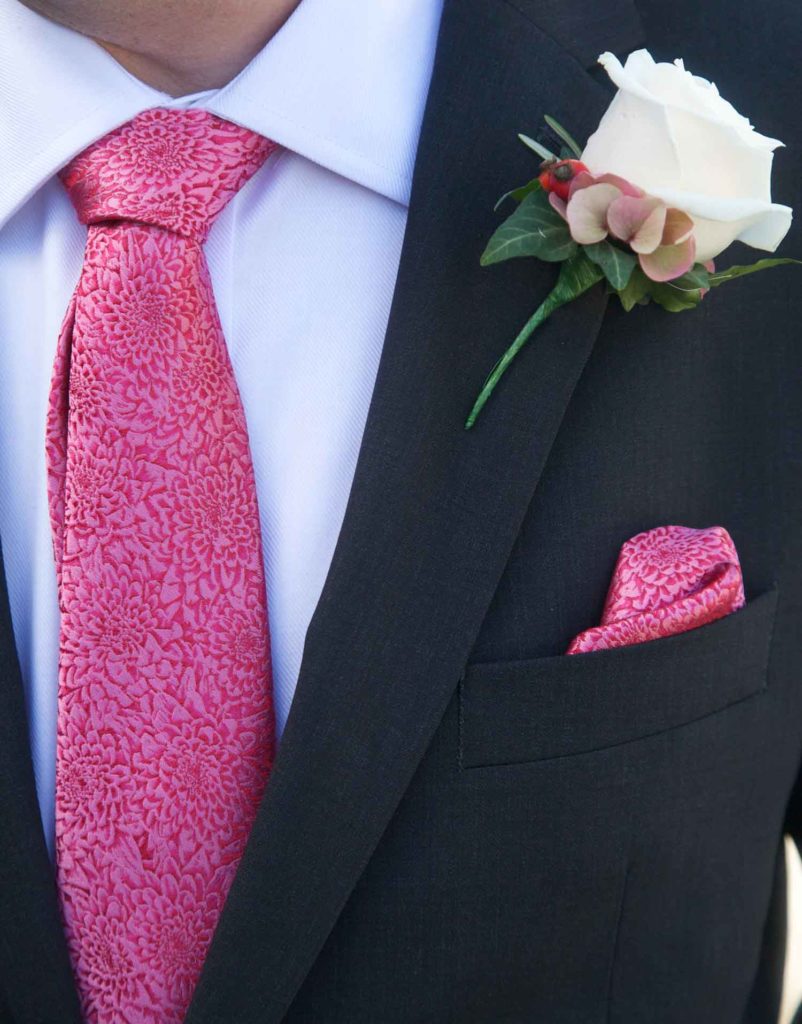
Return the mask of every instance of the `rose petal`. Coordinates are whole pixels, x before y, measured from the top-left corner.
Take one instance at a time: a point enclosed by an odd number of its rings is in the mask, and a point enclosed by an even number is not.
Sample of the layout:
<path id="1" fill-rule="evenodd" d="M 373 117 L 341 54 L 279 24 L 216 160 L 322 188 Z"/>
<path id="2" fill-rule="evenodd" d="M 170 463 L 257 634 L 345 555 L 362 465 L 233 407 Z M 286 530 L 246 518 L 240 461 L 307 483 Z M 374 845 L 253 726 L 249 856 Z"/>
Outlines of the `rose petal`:
<path id="1" fill-rule="evenodd" d="M 621 197 L 621 191 L 611 184 L 594 184 L 577 191 L 569 200 L 567 211 L 567 218 L 572 238 L 579 244 L 591 244 L 604 240 L 607 236 L 607 212 L 611 203 Z"/>
<path id="2" fill-rule="evenodd" d="M 567 202 L 564 200 L 554 192 L 550 191 L 548 195 L 548 201 L 553 208 L 563 219 L 567 220 Z"/>
<path id="3" fill-rule="evenodd" d="M 608 225 L 611 233 L 616 237 L 628 243 L 634 251 L 641 253 L 652 253 L 661 243 L 665 222 L 667 209 L 663 203 L 650 197 L 636 198 L 628 196 L 622 196 L 610 205 L 608 212 Z"/>
<path id="4" fill-rule="evenodd" d="M 657 187 L 649 190 L 651 194 L 665 202 L 667 206 L 683 210 L 693 219 L 698 261 L 702 263 L 719 255 L 736 239 L 756 248 L 774 252 L 791 227 L 793 212 L 790 207 L 751 199 L 734 199 L 721 196 L 711 197 L 679 190 Z"/>
<path id="5" fill-rule="evenodd" d="M 754 132 L 748 122 L 719 96 L 715 87 L 670 64 L 656 63 L 645 50 L 630 55 L 624 68 L 612 55 L 604 55 L 601 61 L 619 90 L 594 135 L 589 139 L 581 158 L 592 173 L 610 172 L 622 174 L 655 196 L 659 187 L 677 188 L 692 175 L 700 190 L 710 196 L 770 198 L 771 152 L 779 144 Z M 679 203 L 668 203 L 692 213 L 691 209 Z"/>
<path id="6" fill-rule="evenodd" d="M 692 268 L 695 262 L 696 250 L 695 238 L 692 236 L 680 244 L 668 246 L 661 246 L 651 253 L 641 254 L 639 258 L 642 271 L 652 280 L 658 282 L 664 282 L 676 279 Z"/>
<path id="7" fill-rule="evenodd" d="M 586 188 L 596 183 L 596 179 L 589 172 L 583 171 L 575 175 L 569 186 L 569 200 L 577 190 Z"/>
<path id="8" fill-rule="evenodd" d="M 662 239 L 660 245 L 676 245 L 685 241 L 693 233 L 694 222 L 685 212 L 675 208 L 668 208 Z"/>
<path id="9" fill-rule="evenodd" d="M 640 198 L 644 196 L 644 191 L 627 180 L 615 174 L 606 173 L 594 179 L 600 183 L 606 183 L 614 185 L 620 189 L 625 196 L 630 196 L 636 198 Z"/>

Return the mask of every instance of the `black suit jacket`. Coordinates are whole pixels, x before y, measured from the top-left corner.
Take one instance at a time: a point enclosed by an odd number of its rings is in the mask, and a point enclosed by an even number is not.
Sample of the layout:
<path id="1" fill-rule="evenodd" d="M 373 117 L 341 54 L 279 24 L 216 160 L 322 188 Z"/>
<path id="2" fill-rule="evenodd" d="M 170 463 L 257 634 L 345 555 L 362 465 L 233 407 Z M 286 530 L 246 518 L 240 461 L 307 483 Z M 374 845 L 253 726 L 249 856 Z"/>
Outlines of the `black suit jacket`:
<path id="1" fill-rule="evenodd" d="M 626 314 L 598 288 L 559 314 L 534 338 L 470 434 L 461 425 L 486 372 L 553 281 L 555 268 L 530 260 L 480 270 L 478 256 L 497 219 L 492 207 L 500 192 L 532 176 L 532 159 L 514 138 L 552 114 L 584 137 L 593 130 L 612 92 L 592 63 L 603 49 L 625 52 L 646 43 L 661 60 L 681 55 L 769 134 L 786 140 L 774 177 L 777 200 L 801 207 L 802 19 L 797 0 L 777 0 L 769 7 L 734 0 L 446 0 L 394 306 L 351 498 L 327 582 L 309 630 L 297 693 L 271 781 L 189 1011 L 188 1024 L 603 1024 L 774 1024 L 783 956 L 782 835 L 802 827 L 794 791 L 802 749 L 802 275 L 791 267 L 731 284 L 678 317 L 653 306 Z M 5 1024 L 78 1024 L 79 1017 L 34 790 L 24 704 L 6 596 L 0 604 L 0 1019 Z M 572 635 L 597 622 L 618 549 L 637 531 L 668 523 L 727 526 L 740 550 L 749 601 L 743 612 L 697 631 L 637 647 L 571 658 L 561 655 Z M 785 249 L 802 256 L 802 235 L 795 229 Z"/>

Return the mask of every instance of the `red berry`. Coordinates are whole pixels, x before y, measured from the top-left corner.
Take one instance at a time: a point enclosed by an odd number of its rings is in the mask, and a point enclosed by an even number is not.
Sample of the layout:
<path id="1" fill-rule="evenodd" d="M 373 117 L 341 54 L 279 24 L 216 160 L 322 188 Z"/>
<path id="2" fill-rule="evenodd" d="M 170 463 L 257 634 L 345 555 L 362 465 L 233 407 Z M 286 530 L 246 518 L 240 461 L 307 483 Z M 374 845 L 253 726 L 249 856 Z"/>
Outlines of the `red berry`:
<path id="1" fill-rule="evenodd" d="M 541 165 L 541 172 L 539 180 L 544 190 L 554 193 L 564 200 L 568 200 L 570 186 L 574 178 L 581 172 L 588 172 L 588 168 L 578 159 L 568 159 L 557 161 L 548 161 Z"/>

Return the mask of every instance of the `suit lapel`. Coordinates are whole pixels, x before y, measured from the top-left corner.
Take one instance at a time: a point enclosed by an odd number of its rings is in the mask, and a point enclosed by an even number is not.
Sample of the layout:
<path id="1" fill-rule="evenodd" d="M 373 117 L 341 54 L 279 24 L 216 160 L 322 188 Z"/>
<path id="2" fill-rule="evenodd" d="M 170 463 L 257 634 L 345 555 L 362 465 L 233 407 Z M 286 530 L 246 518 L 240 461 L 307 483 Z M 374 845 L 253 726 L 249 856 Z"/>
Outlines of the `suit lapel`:
<path id="1" fill-rule="evenodd" d="M 0 734 L 0 928 L 0 985 L 16 1021 L 58 1021 L 64 1024 L 79 1024 L 80 1018 L 77 996 L 58 910 L 54 872 L 46 848 L 34 781 L 22 684 L 14 640 L 4 573 L 0 556 Z"/>
<path id="2" fill-rule="evenodd" d="M 564 0 L 506 0 L 561 45 L 585 67 L 594 66 L 603 48 L 622 55 L 644 44 L 644 31 L 634 0 L 606 0 L 602 3 L 568 2 Z"/>
<path id="3" fill-rule="evenodd" d="M 500 192 L 532 176 L 532 159 L 516 141 L 516 131 L 533 131 L 549 112 L 585 137 L 595 126 L 609 98 L 578 62 L 526 15 L 523 1 L 447 0 L 418 156 L 407 232 L 386 341 L 350 500 L 329 575 L 310 627 L 297 691 L 272 778 L 205 966 L 186 1024 L 235 1020 L 242 1024 L 271 1024 L 282 1018 L 320 950 L 410 782 L 455 689 L 517 534 L 566 407 L 598 332 L 606 300 L 598 288 L 555 318 L 530 344 L 470 434 L 461 426 L 486 372 L 553 281 L 555 268 L 529 261 L 481 271 L 477 259 L 497 219 L 492 207 Z M 573 5 L 591 22 L 595 0 L 574 0 Z M 595 40 L 595 54 L 618 41 L 604 36 Z"/>

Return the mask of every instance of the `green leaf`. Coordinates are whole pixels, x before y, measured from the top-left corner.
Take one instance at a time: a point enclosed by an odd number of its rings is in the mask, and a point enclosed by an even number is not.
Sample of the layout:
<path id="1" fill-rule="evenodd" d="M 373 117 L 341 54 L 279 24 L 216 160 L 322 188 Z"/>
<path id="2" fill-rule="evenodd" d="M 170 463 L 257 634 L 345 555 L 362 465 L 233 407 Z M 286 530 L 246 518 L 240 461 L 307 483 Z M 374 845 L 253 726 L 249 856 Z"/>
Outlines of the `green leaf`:
<path id="1" fill-rule="evenodd" d="M 616 291 L 620 291 L 626 287 L 638 262 L 637 258 L 633 253 L 627 252 L 605 240 L 604 241 L 584 246 L 584 250 L 589 259 L 600 267 L 612 288 Z"/>
<path id="2" fill-rule="evenodd" d="M 526 184 L 518 188 L 509 191 L 500 197 L 494 208 L 495 212 L 508 198 L 512 198 L 520 203 L 528 195 L 532 192 L 540 190 L 542 187 L 539 178 L 534 178 Z"/>
<path id="3" fill-rule="evenodd" d="M 561 270 L 556 287 L 550 295 L 552 307 L 549 314 L 555 309 L 580 296 L 591 287 L 603 279 L 604 275 L 600 268 L 587 258 L 585 254 L 580 251 L 570 260 L 566 261 Z"/>
<path id="4" fill-rule="evenodd" d="M 486 266 L 512 258 L 534 256 L 549 262 L 558 262 L 568 259 L 576 253 L 577 246 L 571 237 L 567 224 L 551 206 L 545 192 L 538 190 L 529 193 L 511 215 L 500 225 L 491 238 L 481 258 L 481 265 Z"/>
<path id="5" fill-rule="evenodd" d="M 702 265 L 697 264 L 683 276 L 672 281 L 662 283 L 653 281 L 647 277 L 639 265 L 635 269 L 626 287 L 617 291 L 625 311 L 629 312 L 637 305 L 645 305 L 650 301 L 654 301 L 670 312 L 679 312 L 696 307 L 702 299 L 702 290 L 709 288 L 709 274 Z"/>
<path id="6" fill-rule="evenodd" d="M 644 300 L 648 301 L 648 294 L 651 283 L 638 264 L 634 270 L 626 286 L 618 291 L 619 298 L 626 312 L 631 311 L 635 305 L 642 304 Z"/>
<path id="7" fill-rule="evenodd" d="M 708 289 L 710 286 L 710 274 L 706 268 L 701 264 L 695 264 L 693 268 L 685 274 L 667 283 L 672 287 L 681 291 L 695 291 L 699 289 Z"/>
<path id="8" fill-rule="evenodd" d="M 553 161 L 557 159 L 555 155 L 535 140 L 530 137 L 519 133 L 518 137 L 525 145 L 536 153 L 543 160 Z"/>
<path id="9" fill-rule="evenodd" d="M 684 290 L 674 287 L 672 282 L 661 283 L 649 281 L 648 295 L 651 299 L 669 312 L 679 312 L 697 307 L 703 298 L 701 289 L 689 290 Z"/>
<path id="10" fill-rule="evenodd" d="M 581 249 L 573 257 L 563 263 L 555 286 L 522 329 L 518 335 L 488 376 L 477 398 L 465 424 L 465 430 L 471 429 L 487 401 L 509 366 L 533 333 L 555 310 L 577 298 L 604 278 L 600 268 L 587 257 Z"/>
<path id="11" fill-rule="evenodd" d="M 567 146 L 572 156 L 580 159 L 582 151 L 579 145 L 566 129 L 559 124 L 555 119 L 547 115 L 543 118 L 549 126 Z"/>
<path id="12" fill-rule="evenodd" d="M 777 266 L 789 264 L 802 264 L 802 260 L 790 258 L 766 258 L 749 265 L 733 266 L 710 275 L 710 286 L 715 287 L 734 279 Z"/>

